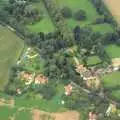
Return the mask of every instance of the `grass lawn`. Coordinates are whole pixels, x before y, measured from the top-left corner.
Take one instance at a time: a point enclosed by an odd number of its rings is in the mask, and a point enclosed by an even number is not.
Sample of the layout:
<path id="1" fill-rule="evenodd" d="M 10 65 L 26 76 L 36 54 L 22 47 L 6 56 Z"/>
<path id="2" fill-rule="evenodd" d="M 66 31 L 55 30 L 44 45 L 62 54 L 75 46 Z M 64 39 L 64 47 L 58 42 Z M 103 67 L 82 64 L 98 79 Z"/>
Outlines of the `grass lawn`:
<path id="1" fill-rule="evenodd" d="M 50 17 L 49 16 L 47 11 L 43 3 L 42 2 L 41 0 L 40 2 L 39 2 L 32 4 L 33 8 L 37 8 L 39 11 L 41 15 L 42 13 L 43 17 L 40 21 L 39 21 L 34 24 L 30 25 L 26 25 L 26 26 L 30 31 L 35 33 L 44 32 L 46 33 L 51 32 L 55 30 L 55 28 L 52 22 Z"/>
<path id="2" fill-rule="evenodd" d="M 30 110 L 24 110 L 17 112 L 17 114 L 15 116 L 15 120 L 32 120 L 32 113 L 30 113 Z"/>
<path id="3" fill-rule="evenodd" d="M 115 98 L 119 99 L 120 101 L 120 88 L 117 87 L 120 86 L 120 72 L 114 72 L 103 76 L 102 78 L 104 85 L 104 87 L 110 89 L 108 90 L 112 90 L 111 91 L 110 95 L 114 97 Z"/>
<path id="4" fill-rule="evenodd" d="M 102 77 L 103 82 L 106 88 L 107 87 L 117 87 L 115 86 L 120 85 L 120 72 L 112 72 L 114 73 L 107 74 Z"/>
<path id="5" fill-rule="evenodd" d="M 2 26 L 0 26 L 0 59 L 1 57 L 0 62 L 0 89 L 1 91 L 4 87 L 4 86 L 7 82 L 9 74 L 9 70 L 12 65 L 14 64 L 21 53 L 22 49 L 23 49 L 24 45 L 23 41 L 16 35 L 7 28 Z"/>
<path id="6" fill-rule="evenodd" d="M 95 65 L 101 63 L 101 59 L 97 56 L 90 56 L 89 58 L 88 56 L 87 65 Z"/>
<path id="7" fill-rule="evenodd" d="M 15 107 L 14 109 L 6 106 L 0 106 L 0 119 L 3 120 L 10 120 L 10 117 L 14 117 L 12 116 L 14 115 L 16 111 Z"/>
<path id="8" fill-rule="evenodd" d="M 110 57 L 111 58 L 120 58 L 120 47 L 116 45 L 112 44 L 110 46 L 109 44 L 106 48 L 105 47 L 106 51 Z"/>
<path id="9" fill-rule="evenodd" d="M 61 97 L 64 93 L 64 86 L 61 84 L 60 83 L 57 87 L 57 92 L 55 96 L 50 100 L 48 101 L 42 98 L 29 99 L 29 102 L 28 99 L 22 97 L 20 98 L 15 98 L 16 107 L 21 107 L 34 108 L 38 108 L 44 111 L 50 112 L 54 112 L 58 111 L 62 109 L 66 109 L 63 107 L 65 106 L 60 103 L 61 101 Z"/>
<path id="10" fill-rule="evenodd" d="M 86 12 L 87 20 L 83 21 L 77 21 L 73 19 L 75 18 L 67 19 L 68 26 L 71 28 L 73 28 L 77 25 L 80 25 L 81 27 L 86 26 L 90 26 L 96 33 L 97 31 L 103 33 L 114 31 L 113 30 L 111 26 L 107 24 L 99 25 L 100 24 L 96 25 L 90 25 L 96 18 L 100 17 L 96 11 L 95 7 L 91 4 L 90 0 L 66 0 L 66 2 L 63 0 L 58 0 L 58 4 L 60 5 L 60 8 L 62 8 L 66 6 L 70 8 L 72 8 L 70 9 L 74 12 L 73 13 L 80 9 L 82 9 Z"/>
<path id="11" fill-rule="evenodd" d="M 91 26 L 94 32 L 100 32 L 102 34 L 109 32 L 111 33 L 115 31 L 113 29 L 109 24 L 105 23 L 104 24 L 100 24 Z"/>
<path id="12" fill-rule="evenodd" d="M 111 94 L 112 96 L 118 100 L 120 100 L 120 90 L 113 90 Z"/>

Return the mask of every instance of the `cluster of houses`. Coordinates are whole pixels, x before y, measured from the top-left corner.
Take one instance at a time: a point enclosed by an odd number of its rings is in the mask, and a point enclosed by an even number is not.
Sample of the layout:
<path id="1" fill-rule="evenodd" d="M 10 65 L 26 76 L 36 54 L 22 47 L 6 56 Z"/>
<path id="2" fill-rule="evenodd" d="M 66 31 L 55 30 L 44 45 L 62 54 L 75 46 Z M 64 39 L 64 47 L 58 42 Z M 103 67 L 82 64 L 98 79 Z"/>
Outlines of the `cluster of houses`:
<path id="1" fill-rule="evenodd" d="M 25 85 L 30 85 L 33 81 L 34 83 L 35 84 L 39 84 L 37 85 L 42 84 L 47 84 L 48 82 L 48 78 L 42 74 L 35 75 L 35 73 L 31 74 L 33 73 L 28 73 L 23 71 L 23 72 L 20 73 L 20 77 L 22 81 L 23 80 L 25 83 Z"/>
<path id="2" fill-rule="evenodd" d="M 82 77 L 85 82 L 85 83 L 87 86 L 87 87 L 91 88 L 92 87 L 99 88 L 100 86 L 100 81 L 99 76 L 94 73 L 93 71 L 89 70 L 82 64 L 77 64 L 75 67 L 77 68 L 75 69 L 77 73 L 79 73 L 81 77 Z"/>
<path id="3" fill-rule="evenodd" d="M 105 69 L 104 68 L 96 69 L 93 67 L 93 69 L 91 68 L 92 69 L 87 69 L 84 65 L 77 62 L 76 63 L 75 69 L 77 73 L 79 73 L 81 77 L 82 77 L 85 82 L 85 84 L 86 84 L 88 88 L 94 87 L 95 88 L 99 88 L 100 86 L 100 76 L 104 74 L 111 73 L 115 71 L 116 71 L 120 70 L 120 58 L 115 58 L 113 59 L 112 60 L 112 64 L 110 65 Z"/>
<path id="4" fill-rule="evenodd" d="M 48 83 L 48 78 L 42 74 L 40 74 L 36 75 L 35 73 L 31 74 L 33 73 L 29 73 L 24 71 L 18 74 L 20 74 L 19 77 L 20 75 L 20 80 L 22 80 L 25 84 L 27 86 L 31 85 L 32 83 L 36 85 L 44 84 L 42 85 L 44 85 Z M 21 89 L 17 88 L 19 89 L 16 90 L 17 94 L 21 94 Z"/>

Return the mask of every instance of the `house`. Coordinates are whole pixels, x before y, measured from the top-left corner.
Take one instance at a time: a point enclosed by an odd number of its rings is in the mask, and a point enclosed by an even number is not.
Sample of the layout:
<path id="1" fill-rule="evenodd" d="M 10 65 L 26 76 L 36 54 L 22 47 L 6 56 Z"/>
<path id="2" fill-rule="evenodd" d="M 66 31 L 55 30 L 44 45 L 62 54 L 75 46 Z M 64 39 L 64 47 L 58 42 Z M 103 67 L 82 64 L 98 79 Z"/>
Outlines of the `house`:
<path id="1" fill-rule="evenodd" d="M 86 71 L 87 71 L 87 69 L 83 64 L 80 64 L 75 66 L 76 67 L 75 71 L 76 69 L 76 72 L 80 74 Z"/>
<path id="2" fill-rule="evenodd" d="M 40 74 L 36 76 L 35 79 L 35 84 L 47 84 L 48 82 L 48 78 L 45 76 L 41 74 Z"/>
<path id="3" fill-rule="evenodd" d="M 34 80 L 35 72 L 34 74 L 28 73 L 23 71 L 22 73 L 21 71 L 21 75 L 20 75 L 22 80 L 25 81 L 25 85 L 30 85 Z"/>
<path id="4" fill-rule="evenodd" d="M 117 105 L 113 102 L 112 104 L 111 102 L 106 112 L 106 115 L 109 116 L 110 116 L 111 113 L 115 113 L 117 109 L 116 106 Z"/>
<path id="5" fill-rule="evenodd" d="M 116 71 L 120 69 L 120 58 L 115 58 L 113 59 L 112 60 L 112 66 L 114 71 Z"/>
<path id="6" fill-rule="evenodd" d="M 17 88 L 16 91 L 19 96 L 21 93 L 22 93 L 20 88 Z"/>
<path id="7" fill-rule="evenodd" d="M 95 88 L 99 88 L 100 86 L 100 80 L 98 76 L 92 76 L 88 78 L 85 82 L 88 88 L 94 87 Z"/>
<path id="8" fill-rule="evenodd" d="M 65 94 L 66 96 L 71 95 L 73 88 L 71 84 L 69 84 L 63 88 L 65 88 Z"/>
<path id="9" fill-rule="evenodd" d="M 89 120 L 97 120 L 97 115 L 95 113 L 91 112 L 89 112 Z"/>

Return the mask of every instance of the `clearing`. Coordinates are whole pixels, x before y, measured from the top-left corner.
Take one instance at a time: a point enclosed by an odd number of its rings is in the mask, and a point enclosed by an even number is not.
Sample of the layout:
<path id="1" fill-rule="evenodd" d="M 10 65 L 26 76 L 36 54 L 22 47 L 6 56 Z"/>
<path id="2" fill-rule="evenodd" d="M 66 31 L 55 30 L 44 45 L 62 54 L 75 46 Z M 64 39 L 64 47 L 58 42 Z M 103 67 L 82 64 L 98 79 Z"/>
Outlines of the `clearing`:
<path id="1" fill-rule="evenodd" d="M 22 40 L 15 34 L 6 27 L 4 27 L 0 25 L 0 59 L 1 57 L 0 62 L 0 90 L 2 90 L 6 84 L 9 76 L 9 70 L 16 61 L 21 53 L 22 50 L 24 46 L 24 44 L 23 40 Z"/>

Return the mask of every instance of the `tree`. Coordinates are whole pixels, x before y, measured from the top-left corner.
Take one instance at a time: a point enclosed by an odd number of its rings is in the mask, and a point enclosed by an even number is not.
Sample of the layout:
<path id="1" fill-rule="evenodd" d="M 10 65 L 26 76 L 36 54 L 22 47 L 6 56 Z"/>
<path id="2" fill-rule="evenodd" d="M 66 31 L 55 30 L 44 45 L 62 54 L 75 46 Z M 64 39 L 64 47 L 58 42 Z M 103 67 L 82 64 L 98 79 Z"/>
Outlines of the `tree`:
<path id="1" fill-rule="evenodd" d="M 85 11 L 80 9 L 80 10 L 75 13 L 74 16 L 75 19 L 81 21 L 86 20 L 86 12 Z"/>
<path id="2" fill-rule="evenodd" d="M 43 86 L 40 92 L 42 94 L 43 98 L 47 99 L 48 100 L 52 99 L 52 97 L 56 94 L 56 90 L 55 90 L 54 86 L 50 85 L 47 85 Z"/>
<path id="3" fill-rule="evenodd" d="M 74 33 L 74 37 L 76 41 L 79 41 L 80 39 L 80 27 L 78 26 L 76 26 L 73 31 Z"/>
<path id="4" fill-rule="evenodd" d="M 71 18 L 72 16 L 72 12 L 70 8 L 68 7 L 64 7 L 61 11 L 61 12 L 63 16 L 63 17 L 67 18 Z"/>

